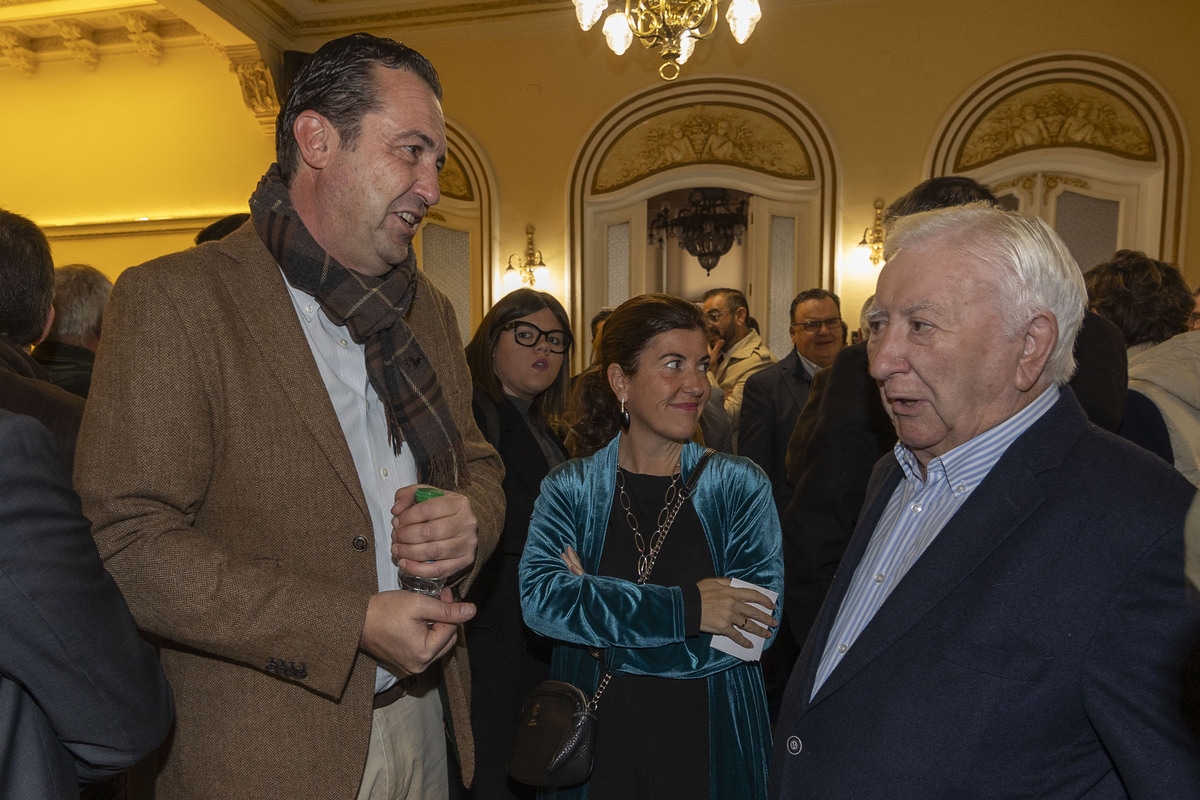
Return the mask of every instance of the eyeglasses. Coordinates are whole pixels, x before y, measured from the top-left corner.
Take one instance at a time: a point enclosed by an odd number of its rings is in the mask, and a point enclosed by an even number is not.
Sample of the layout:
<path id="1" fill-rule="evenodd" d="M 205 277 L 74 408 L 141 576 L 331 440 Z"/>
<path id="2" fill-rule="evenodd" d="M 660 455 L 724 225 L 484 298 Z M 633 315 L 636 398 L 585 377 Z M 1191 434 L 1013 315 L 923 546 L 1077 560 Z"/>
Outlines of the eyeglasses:
<path id="1" fill-rule="evenodd" d="M 829 318 L 831 319 L 806 321 L 802 323 L 793 323 L 792 328 L 799 327 L 809 333 L 816 333 L 823 327 L 827 327 L 831 333 L 837 333 L 843 329 L 844 325 L 843 321 L 839 318 Z"/>
<path id="2" fill-rule="evenodd" d="M 721 309 L 712 309 L 702 314 L 709 322 L 718 322 L 722 317 L 731 312 Z"/>
<path id="3" fill-rule="evenodd" d="M 502 330 L 512 330 L 516 341 L 519 345 L 532 348 L 544 337 L 552 353 L 563 354 L 570 347 L 572 340 L 570 334 L 558 329 L 545 331 L 528 322 L 512 321 L 503 326 Z"/>

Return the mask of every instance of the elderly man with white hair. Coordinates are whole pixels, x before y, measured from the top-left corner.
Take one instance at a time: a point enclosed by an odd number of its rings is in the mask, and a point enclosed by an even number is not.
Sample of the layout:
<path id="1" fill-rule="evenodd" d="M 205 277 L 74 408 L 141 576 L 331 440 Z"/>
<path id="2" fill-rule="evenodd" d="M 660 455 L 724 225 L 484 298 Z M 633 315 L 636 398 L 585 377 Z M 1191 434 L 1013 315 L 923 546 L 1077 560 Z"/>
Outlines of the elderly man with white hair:
<path id="1" fill-rule="evenodd" d="M 900 437 L 894 452 L 877 463 L 856 532 L 793 674 L 776 729 L 770 792 L 772 798 L 928 800 L 935 798 L 1169 798 L 1195 796 L 1200 782 L 1200 748 L 1185 719 L 1184 696 L 1195 697 L 1196 674 L 1182 668 L 1200 639 L 1200 614 L 1186 590 L 1183 568 L 1183 524 L 1194 489 L 1166 464 L 1089 423 L 1067 384 L 1075 367 L 1071 350 L 1086 306 L 1082 276 L 1061 240 L 1039 219 L 977 205 L 912 215 L 894 223 L 870 314 L 870 369 Z"/>

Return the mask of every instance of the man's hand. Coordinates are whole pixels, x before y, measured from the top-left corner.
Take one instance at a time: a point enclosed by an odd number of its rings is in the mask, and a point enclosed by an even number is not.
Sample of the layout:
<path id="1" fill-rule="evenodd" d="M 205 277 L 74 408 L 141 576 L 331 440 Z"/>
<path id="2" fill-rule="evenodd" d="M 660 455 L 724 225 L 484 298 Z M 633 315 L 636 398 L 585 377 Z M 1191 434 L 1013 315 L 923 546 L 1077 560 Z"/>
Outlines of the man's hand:
<path id="1" fill-rule="evenodd" d="M 718 363 L 719 358 L 724 348 L 724 339 L 719 337 L 710 340 L 708 348 L 708 352 L 710 357 L 710 369 L 715 367 Z"/>
<path id="2" fill-rule="evenodd" d="M 421 577 L 447 579 L 473 566 L 475 562 L 477 542 L 477 521 L 465 496 L 452 492 L 418 503 L 414 503 L 414 495 L 420 485 L 411 485 L 397 490 L 392 512 L 393 524 L 391 553 L 399 565 L 410 573 Z"/>
<path id="3" fill-rule="evenodd" d="M 440 600 L 411 591 L 389 591 L 377 593 L 370 598 L 359 648 L 400 676 L 420 673 L 448 653 L 453 646 L 457 636 L 457 626 L 475 616 L 474 604 L 453 602 L 451 591 L 444 588 Z"/>

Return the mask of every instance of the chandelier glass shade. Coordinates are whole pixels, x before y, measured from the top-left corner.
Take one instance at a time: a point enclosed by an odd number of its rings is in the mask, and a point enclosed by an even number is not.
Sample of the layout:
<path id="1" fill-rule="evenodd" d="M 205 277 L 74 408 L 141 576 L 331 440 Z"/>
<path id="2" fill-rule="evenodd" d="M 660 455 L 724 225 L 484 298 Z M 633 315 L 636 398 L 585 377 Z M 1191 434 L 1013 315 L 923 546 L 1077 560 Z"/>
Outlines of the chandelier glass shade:
<path id="1" fill-rule="evenodd" d="M 696 188 L 689 194 L 689 207 L 676 211 L 673 216 L 667 207 L 662 208 L 650 224 L 650 243 L 663 243 L 668 236 L 676 238 L 680 246 L 696 258 L 708 274 L 730 250 L 735 242 L 740 243 L 747 224 L 746 200 L 731 204 L 728 190 L 721 188 Z"/>
<path id="2" fill-rule="evenodd" d="M 718 26 L 719 0 L 625 0 L 624 10 L 618 6 L 606 19 L 603 30 L 608 47 L 619 56 L 625 52 L 635 37 L 647 48 L 657 49 L 663 61 L 658 73 L 666 80 L 674 80 L 692 52 L 696 41 L 710 37 Z M 762 15 L 758 0 L 730 0 L 725 16 L 735 40 L 740 44 L 749 38 Z M 574 0 L 578 22 L 584 31 L 590 30 L 608 8 L 608 0 Z"/>

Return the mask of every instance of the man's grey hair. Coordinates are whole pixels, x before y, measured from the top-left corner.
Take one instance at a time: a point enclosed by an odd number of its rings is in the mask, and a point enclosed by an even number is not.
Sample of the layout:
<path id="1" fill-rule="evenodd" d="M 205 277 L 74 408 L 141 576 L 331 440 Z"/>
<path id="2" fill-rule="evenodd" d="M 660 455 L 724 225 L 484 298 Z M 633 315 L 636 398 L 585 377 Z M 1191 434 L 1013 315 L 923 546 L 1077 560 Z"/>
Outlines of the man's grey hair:
<path id="1" fill-rule="evenodd" d="M 1040 218 L 1006 210 L 984 203 L 973 203 L 968 205 L 920 213 L 897 219 L 885 242 L 884 258 L 889 260 L 904 250 L 941 246 L 977 263 L 986 264 L 992 268 L 1002 315 L 1006 322 L 1005 336 L 1016 337 L 1037 314 L 1049 311 L 1057 321 L 1059 338 L 1047 362 L 1043 377 L 1057 385 L 1067 384 L 1075 370 L 1074 345 L 1086 308 L 1086 290 L 1081 272 L 1066 246 L 1055 232 Z"/>
<path id="2" fill-rule="evenodd" d="M 60 267 L 55 270 L 55 293 L 54 297 L 55 319 L 49 336 L 50 340 L 83 340 L 100 334 L 103 314 L 113 283 L 99 270 L 87 264 L 73 264 Z"/>

